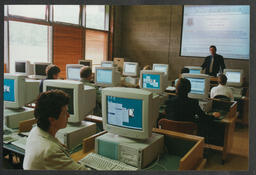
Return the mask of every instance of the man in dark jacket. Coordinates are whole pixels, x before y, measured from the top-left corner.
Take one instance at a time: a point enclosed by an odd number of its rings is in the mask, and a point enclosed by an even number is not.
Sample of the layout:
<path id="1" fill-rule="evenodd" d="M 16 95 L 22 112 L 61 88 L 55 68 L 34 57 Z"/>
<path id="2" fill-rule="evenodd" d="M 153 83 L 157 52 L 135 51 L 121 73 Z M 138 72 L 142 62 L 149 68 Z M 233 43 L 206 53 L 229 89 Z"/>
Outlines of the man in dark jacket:
<path id="1" fill-rule="evenodd" d="M 204 62 L 201 67 L 202 67 L 203 71 L 205 68 L 205 73 L 209 75 L 214 76 L 216 77 L 218 72 L 223 73 L 224 68 L 225 70 L 225 65 L 223 56 L 216 54 L 217 49 L 216 48 L 213 44 L 212 47 L 211 45 L 209 49 L 211 54 L 212 55 L 207 56 L 204 61 Z"/>

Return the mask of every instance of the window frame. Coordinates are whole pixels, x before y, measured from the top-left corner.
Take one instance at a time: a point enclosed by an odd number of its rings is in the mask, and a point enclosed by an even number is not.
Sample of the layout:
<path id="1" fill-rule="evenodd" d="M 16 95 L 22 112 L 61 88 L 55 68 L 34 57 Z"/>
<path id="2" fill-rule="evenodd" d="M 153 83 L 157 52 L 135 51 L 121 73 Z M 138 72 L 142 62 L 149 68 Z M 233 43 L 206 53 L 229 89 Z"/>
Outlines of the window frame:
<path id="1" fill-rule="evenodd" d="M 114 45 L 109 41 L 113 41 L 113 31 L 111 31 L 111 28 L 113 28 L 112 15 L 113 11 L 112 13 L 113 7 L 110 5 L 104 5 L 105 7 L 105 11 L 104 30 L 100 29 L 88 28 L 86 28 L 86 5 L 80 5 L 79 16 L 79 24 L 75 24 L 63 22 L 54 21 L 54 12 L 53 14 L 54 8 L 54 4 L 50 4 L 52 5 L 46 5 L 45 8 L 45 19 L 32 18 L 23 16 L 9 14 L 9 5 L 5 5 L 7 6 L 6 10 L 7 10 L 6 16 L 4 13 L 4 19 L 7 23 L 7 62 L 6 69 L 8 73 L 10 70 L 10 38 L 9 21 L 13 21 L 20 22 L 44 25 L 48 26 L 48 39 L 47 44 L 48 54 L 48 58 L 47 58 L 50 63 L 53 63 L 54 60 L 53 55 L 53 28 L 55 24 L 60 25 L 66 26 L 70 26 L 82 28 L 84 33 L 83 38 L 83 53 L 85 59 L 86 51 L 86 29 L 98 31 L 103 32 L 108 34 L 108 44 L 106 60 L 112 60 L 112 54 L 110 56 L 109 53 L 112 53 L 112 45 Z"/>

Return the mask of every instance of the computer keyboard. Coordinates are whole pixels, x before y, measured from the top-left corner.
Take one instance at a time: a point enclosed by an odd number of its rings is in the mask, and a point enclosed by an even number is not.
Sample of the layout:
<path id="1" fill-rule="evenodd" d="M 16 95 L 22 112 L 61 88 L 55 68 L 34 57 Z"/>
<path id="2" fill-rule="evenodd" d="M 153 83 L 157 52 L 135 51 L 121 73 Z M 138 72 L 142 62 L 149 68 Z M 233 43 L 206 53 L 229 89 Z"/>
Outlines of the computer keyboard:
<path id="1" fill-rule="evenodd" d="M 27 137 L 20 137 L 19 139 L 11 143 L 14 145 L 25 150 L 26 143 L 27 141 Z"/>
<path id="2" fill-rule="evenodd" d="M 98 170 L 128 170 L 126 171 L 134 170 L 138 170 L 138 168 L 134 167 L 133 167 L 122 162 L 105 157 L 95 153 L 91 153 L 89 154 L 79 161 L 80 162 L 93 169 Z"/>

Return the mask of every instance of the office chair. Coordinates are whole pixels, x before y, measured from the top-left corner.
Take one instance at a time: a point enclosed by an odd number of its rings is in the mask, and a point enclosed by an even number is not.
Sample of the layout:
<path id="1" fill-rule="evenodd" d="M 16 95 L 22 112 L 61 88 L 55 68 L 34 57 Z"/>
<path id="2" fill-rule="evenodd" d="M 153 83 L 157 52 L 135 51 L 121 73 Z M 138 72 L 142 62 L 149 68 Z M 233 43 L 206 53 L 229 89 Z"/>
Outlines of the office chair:
<path id="1" fill-rule="evenodd" d="M 160 119 L 158 123 L 158 127 L 162 129 L 169 130 L 173 131 L 180 132 L 188 134 L 196 135 L 197 133 L 197 124 L 196 124 L 192 122 L 178 121 L 170 120 L 163 118 L 161 119 Z"/>
<path id="2" fill-rule="evenodd" d="M 232 100 L 228 97 L 224 95 L 218 95 L 213 98 L 219 99 L 225 101 L 230 101 Z"/>

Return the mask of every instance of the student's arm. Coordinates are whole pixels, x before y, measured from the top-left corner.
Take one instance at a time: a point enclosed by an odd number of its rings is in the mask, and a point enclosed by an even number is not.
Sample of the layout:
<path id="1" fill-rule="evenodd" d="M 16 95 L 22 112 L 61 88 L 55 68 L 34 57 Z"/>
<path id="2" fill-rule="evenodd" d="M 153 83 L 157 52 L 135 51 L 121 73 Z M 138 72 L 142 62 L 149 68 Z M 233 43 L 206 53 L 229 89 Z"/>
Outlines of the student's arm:
<path id="1" fill-rule="evenodd" d="M 65 154 L 61 149 L 54 148 L 49 150 L 48 149 L 47 155 L 45 159 L 45 168 L 51 170 L 49 169 L 56 170 L 87 170 L 87 168 L 85 168 L 85 165 L 75 162 L 72 158 Z"/>

